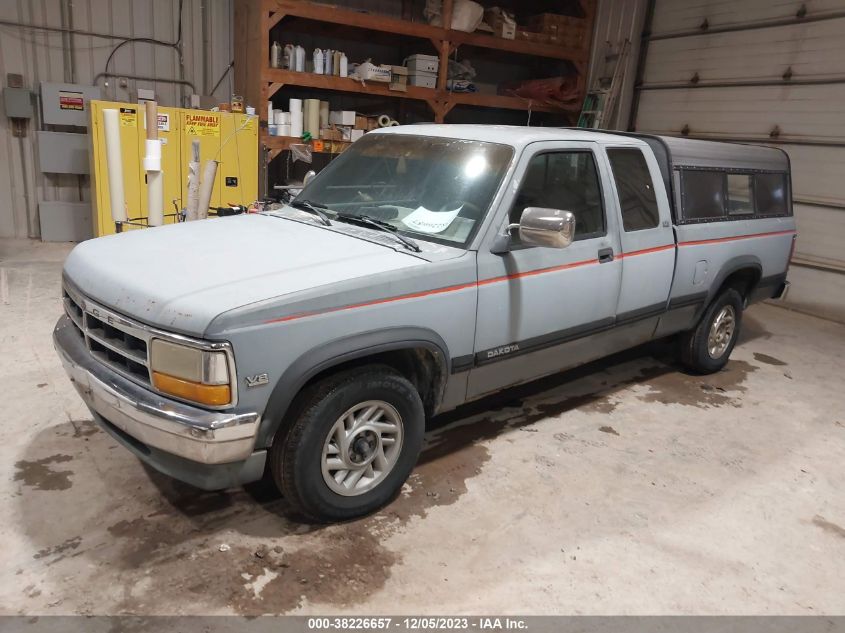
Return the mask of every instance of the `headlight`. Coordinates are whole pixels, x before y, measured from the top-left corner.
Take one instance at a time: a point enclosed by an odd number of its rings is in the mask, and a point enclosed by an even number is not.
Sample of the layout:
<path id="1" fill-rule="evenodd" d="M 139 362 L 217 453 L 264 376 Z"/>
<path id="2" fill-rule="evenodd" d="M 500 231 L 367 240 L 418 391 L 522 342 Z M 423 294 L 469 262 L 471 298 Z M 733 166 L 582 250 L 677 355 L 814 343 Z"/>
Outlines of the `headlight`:
<path id="1" fill-rule="evenodd" d="M 209 351 L 154 338 L 151 343 L 150 361 L 154 388 L 164 393 L 209 406 L 222 406 L 232 402 L 231 381 L 226 353 L 222 351 Z"/>

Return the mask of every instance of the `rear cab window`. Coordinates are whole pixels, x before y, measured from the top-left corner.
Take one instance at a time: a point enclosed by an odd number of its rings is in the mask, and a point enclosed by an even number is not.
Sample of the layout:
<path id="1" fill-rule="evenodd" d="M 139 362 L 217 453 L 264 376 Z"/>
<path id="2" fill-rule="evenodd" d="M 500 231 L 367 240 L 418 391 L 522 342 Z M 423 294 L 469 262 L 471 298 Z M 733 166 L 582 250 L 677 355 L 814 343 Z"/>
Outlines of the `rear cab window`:
<path id="1" fill-rule="evenodd" d="M 635 231 L 657 227 L 659 223 L 659 213 L 654 184 L 642 151 L 636 148 L 607 148 L 607 154 L 609 159 L 618 196 L 623 223 L 623 227 L 626 232 Z"/>

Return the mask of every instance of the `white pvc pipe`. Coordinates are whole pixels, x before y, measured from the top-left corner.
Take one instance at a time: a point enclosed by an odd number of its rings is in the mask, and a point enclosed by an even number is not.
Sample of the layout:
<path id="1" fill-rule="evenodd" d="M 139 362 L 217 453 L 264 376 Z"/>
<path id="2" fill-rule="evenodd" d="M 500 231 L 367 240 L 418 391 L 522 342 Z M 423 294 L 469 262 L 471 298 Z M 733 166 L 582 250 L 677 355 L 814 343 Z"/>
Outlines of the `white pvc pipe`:
<path id="1" fill-rule="evenodd" d="M 122 163 L 120 132 L 119 113 L 117 109 L 104 109 L 103 116 L 110 198 L 111 216 L 115 223 L 123 222 L 127 220 Z"/>
<path id="2" fill-rule="evenodd" d="M 188 183 L 187 190 L 186 221 L 198 220 L 199 195 L 200 181 L 200 142 L 197 138 L 192 141 L 192 159 L 188 164 Z"/>
<path id="3" fill-rule="evenodd" d="M 198 211 L 197 215 L 199 220 L 207 218 L 216 176 L 218 163 L 214 160 L 210 160 L 206 162 L 203 173 L 203 177 L 199 192 Z"/>
<path id="4" fill-rule="evenodd" d="M 163 172 L 159 171 L 148 171 L 147 175 L 148 199 L 148 226 L 160 226 L 164 223 L 163 210 Z"/>

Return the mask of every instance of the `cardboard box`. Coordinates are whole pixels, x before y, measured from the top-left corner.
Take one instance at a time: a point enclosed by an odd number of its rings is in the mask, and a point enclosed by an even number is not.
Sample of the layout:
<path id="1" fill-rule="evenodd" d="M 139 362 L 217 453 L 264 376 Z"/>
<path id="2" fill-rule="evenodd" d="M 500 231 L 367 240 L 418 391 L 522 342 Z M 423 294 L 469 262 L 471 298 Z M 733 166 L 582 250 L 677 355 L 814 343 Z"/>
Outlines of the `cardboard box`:
<path id="1" fill-rule="evenodd" d="M 356 119 L 356 111 L 331 111 L 329 115 L 329 123 L 336 125 L 346 125 L 351 126 L 355 125 Z"/>
<path id="2" fill-rule="evenodd" d="M 492 26 L 494 35 L 502 38 L 511 40 L 515 39 L 516 25 L 514 22 L 510 22 L 503 20 L 495 20 Z"/>
<path id="3" fill-rule="evenodd" d="M 329 128 L 321 128 L 320 133 L 320 138 L 324 140 L 336 140 L 338 141 L 343 140 L 342 128 L 337 128 L 333 126 Z"/>
<path id="4" fill-rule="evenodd" d="M 412 86 L 415 86 L 429 88 L 436 88 L 437 78 L 437 74 L 423 73 L 418 74 L 409 74 L 409 81 Z"/>
<path id="5" fill-rule="evenodd" d="M 573 29 L 581 29 L 586 30 L 585 20 L 581 18 L 550 13 L 544 13 L 532 16 L 528 20 L 528 26 L 530 30 L 550 34 L 557 34 L 564 30 Z"/>
<path id="6" fill-rule="evenodd" d="M 405 66 L 391 66 L 391 80 L 389 84 L 389 90 L 406 92 L 409 72 Z"/>
<path id="7" fill-rule="evenodd" d="M 354 128 L 357 129 L 368 130 L 368 117 L 360 114 L 356 114 L 354 125 Z"/>
<path id="8" fill-rule="evenodd" d="M 351 141 L 355 141 L 360 139 L 365 134 L 365 130 L 352 129 L 351 132 Z"/>
<path id="9" fill-rule="evenodd" d="M 491 26 L 495 36 L 505 39 L 515 39 L 517 27 L 513 14 L 502 10 L 495 6 L 494 8 L 485 10 L 484 21 Z"/>
<path id="10" fill-rule="evenodd" d="M 439 57 L 430 55 L 417 54 L 409 57 L 404 61 L 408 71 L 408 74 L 425 73 L 437 73 L 439 69 Z"/>
<path id="11" fill-rule="evenodd" d="M 355 71 L 356 76 L 361 79 L 367 81 L 365 80 L 387 83 L 389 83 L 391 79 L 391 67 L 386 65 L 375 65 L 370 62 L 365 62 L 358 65 Z"/>
<path id="12" fill-rule="evenodd" d="M 378 123 L 378 119 L 375 117 L 368 117 L 367 122 L 367 126 L 366 131 L 371 131 L 378 128 L 379 127 Z"/>

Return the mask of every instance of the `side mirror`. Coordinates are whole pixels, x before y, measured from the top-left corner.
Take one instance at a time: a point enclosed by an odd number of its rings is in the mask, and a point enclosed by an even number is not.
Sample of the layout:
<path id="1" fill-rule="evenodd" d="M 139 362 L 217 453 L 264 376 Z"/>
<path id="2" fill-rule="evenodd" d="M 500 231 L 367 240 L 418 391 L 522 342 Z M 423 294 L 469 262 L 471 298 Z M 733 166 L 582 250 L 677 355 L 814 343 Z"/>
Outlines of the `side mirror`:
<path id="1" fill-rule="evenodd" d="M 519 229 L 519 236 L 522 243 L 528 245 L 553 248 L 564 248 L 570 245 L 574 237 L 576 220 L 573 212 L 557 209 L 534 207 L 526 207 L 523 212 L 518 225 L 511 225 Z"/>
<path id="2" fill-rule="evenodd" d="M 316 175 L 316 172 L 313 170 L 309 170 L 305 175 L 303 179 L 303 186 L 308 184 Z"/>

